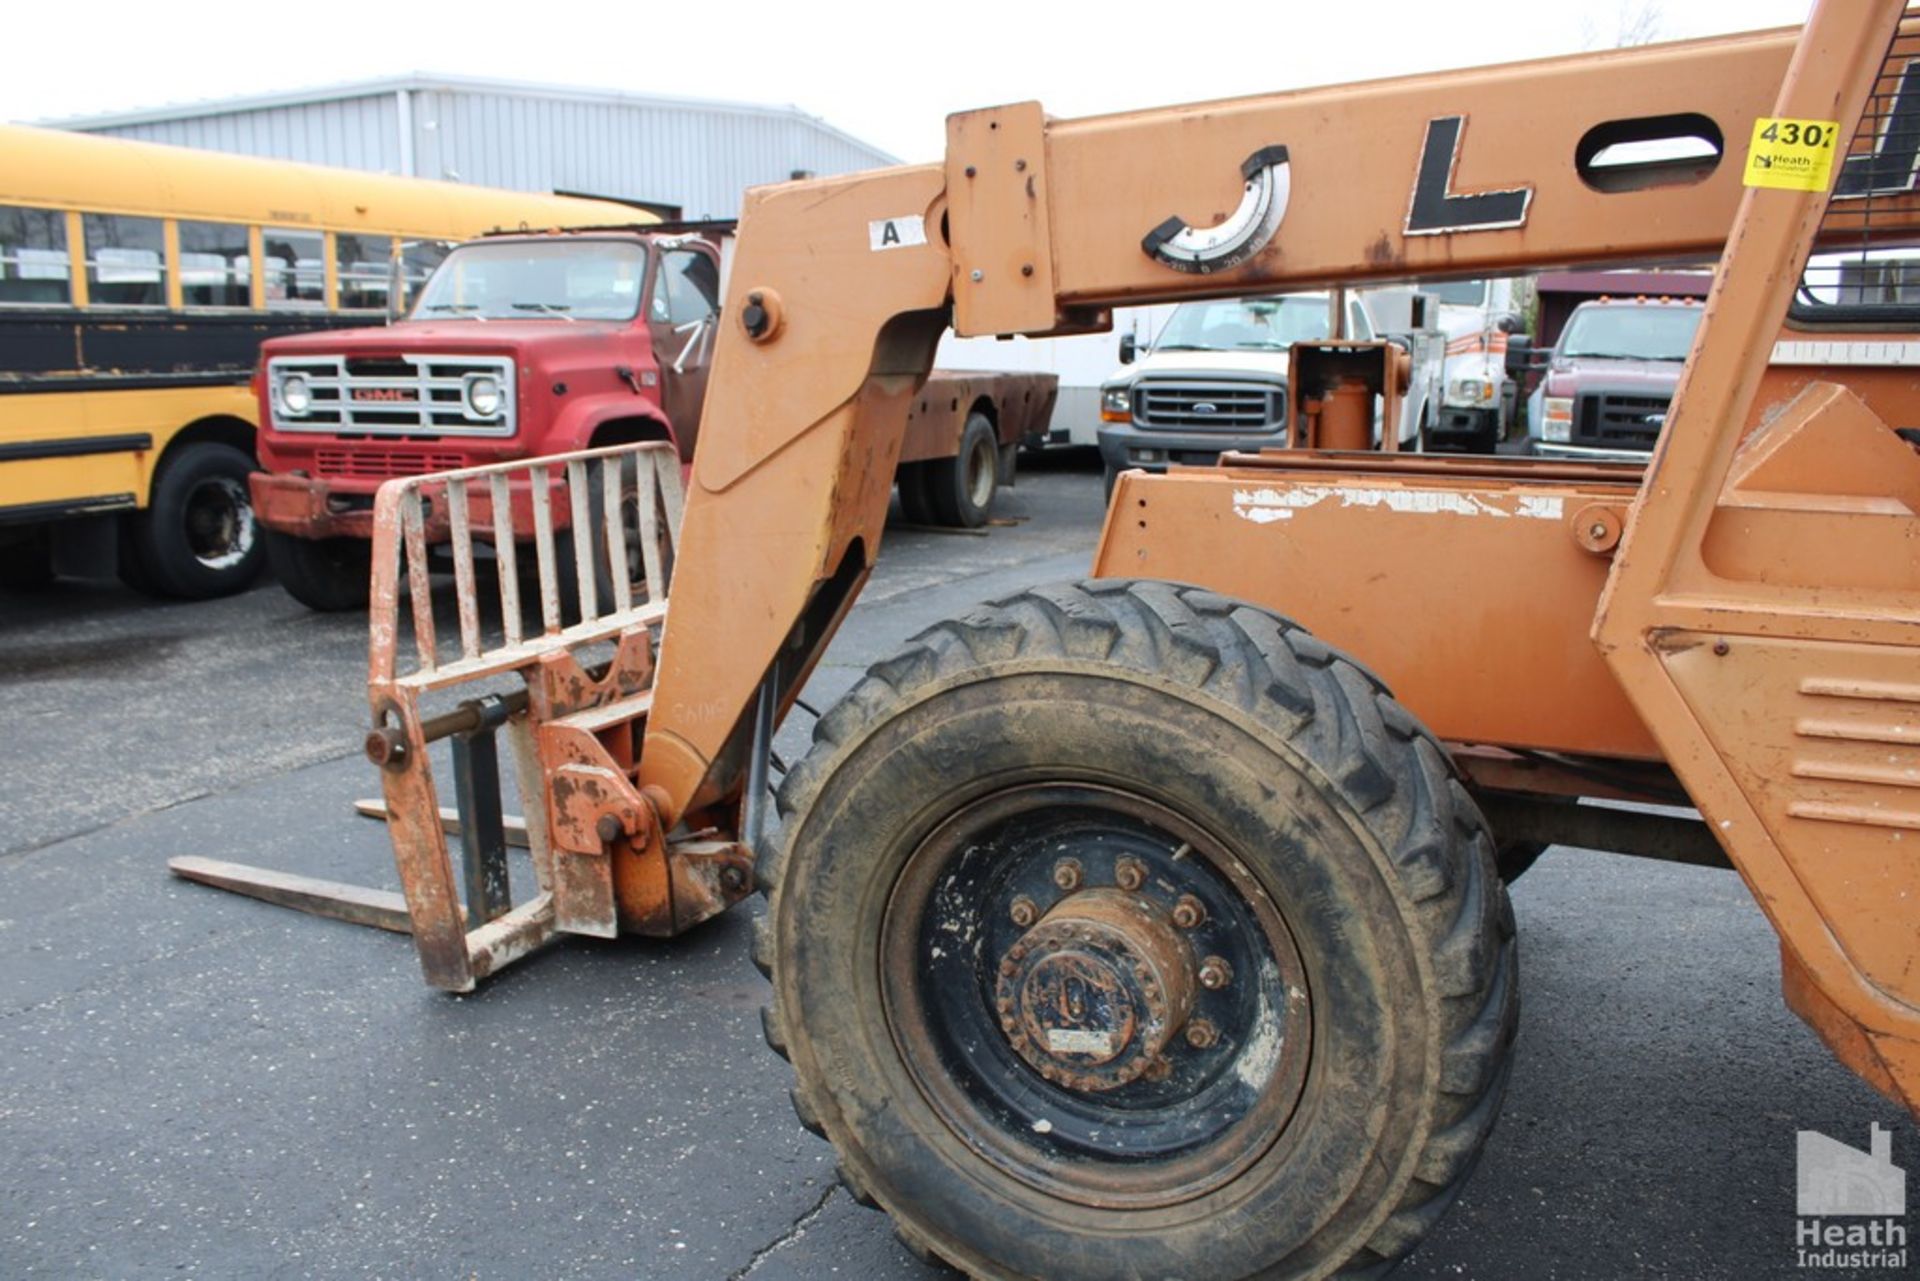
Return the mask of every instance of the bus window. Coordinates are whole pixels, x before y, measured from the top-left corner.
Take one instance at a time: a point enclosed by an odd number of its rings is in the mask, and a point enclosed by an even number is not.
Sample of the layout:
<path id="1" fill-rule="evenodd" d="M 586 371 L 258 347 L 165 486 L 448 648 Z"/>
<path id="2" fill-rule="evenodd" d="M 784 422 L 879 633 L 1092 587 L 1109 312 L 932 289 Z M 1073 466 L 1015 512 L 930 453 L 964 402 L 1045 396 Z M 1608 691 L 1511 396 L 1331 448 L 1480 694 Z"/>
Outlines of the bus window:
<path id="1" fill-rule="evenodd" d="M 451 242 L 438 240 L 404 241 L 401 248 L 403 279 L 407 295 L 403 302 L 403 310 L 410 306 L 420 287 L 446 257 L 451 248 Z"/>
<path id="2" fill-rule="evenodd" d="M 325 306 L 324 237 L 322 232 L 268 229 L 262 232 L 266 302 L 269 309 L 311 309 Z"/>
<path id="3" fill-rule="evenodd" d="M 335 233 L 338 308 L 342 310 L 384 310 L 387 305 L 394 241 L 391 237 Z"/>
<path id="4" fill-rule="evenodd" d="M 72 302 L 71 273 L 64 212 L 51 210 L 0 206 L 0 302 L 31 304 L 68 305 Z"/>
<path id="5" fill-rule="evenodd" d="M 247 227 L 229 224 L 181 221 L 178 225 L 179 241 L 179 266 L 185 307 L 247 308 L 252 306 L 252 276 Z"/>
<path id="6" fill-rule="evenodd" d="M 167 304 L 163 226 L 160 219 L 118 215 L 85 214 L 83 218 L 90 301 L 93 305 L 163 307 Z"/>

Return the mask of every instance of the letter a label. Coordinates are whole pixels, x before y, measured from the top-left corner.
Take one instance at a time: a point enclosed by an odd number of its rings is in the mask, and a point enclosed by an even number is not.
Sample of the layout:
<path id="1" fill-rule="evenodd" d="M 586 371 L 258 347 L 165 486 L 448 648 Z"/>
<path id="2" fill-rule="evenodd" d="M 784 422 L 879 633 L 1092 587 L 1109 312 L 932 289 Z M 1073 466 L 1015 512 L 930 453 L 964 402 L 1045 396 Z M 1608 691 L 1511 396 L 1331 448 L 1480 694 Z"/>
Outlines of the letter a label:
<path id="1" fill-rule="evenodd" d="M 870 235 L 870 249 L 875 252 L 906 247 L 923 245 L 927 243 L 923 216 L 911 215 L 871 221 L 869 225 Z"/>

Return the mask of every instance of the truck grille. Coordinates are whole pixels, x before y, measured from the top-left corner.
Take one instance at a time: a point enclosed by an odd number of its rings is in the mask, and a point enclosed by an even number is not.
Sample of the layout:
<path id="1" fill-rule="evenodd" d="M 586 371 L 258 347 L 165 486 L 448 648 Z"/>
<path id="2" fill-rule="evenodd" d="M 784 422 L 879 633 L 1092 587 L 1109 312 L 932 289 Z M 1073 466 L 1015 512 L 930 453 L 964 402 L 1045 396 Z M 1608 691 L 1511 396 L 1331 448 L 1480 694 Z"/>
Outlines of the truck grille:
<path id="1" fill-rule="evenodd" d="M 274 428 L 284 431 L 423 436 L 511 436 L 516 428 L 514 364 L 511 356 L 400 355 L 373 357 L 275 357 L 268 362 L 268 374 Z M 474 379 L 495 379 L 501 390 L 501 407 L 494 415 L 479 415 L 468 404 L 466 389 Z M 288 415 L 279 397 L 283 379 L 296 374 L 306 379 L 311 395 L 310 411 L 297 417 Z"/>
<path id="2" fill-rule="evenodd" d="M 1138 426 L 1171 430 L 1263 433 L 1276 430 L 1284 419 L 1285 390 L 1281 385 L 1248 382 L 1210 383 L 1197 381 L 1142 379 L 1134 385 L 1133 418 Z"/>
<path id="3" fill-rule="evenodd" d="M 316 451 L 314 470 L 319 477 L 355 479 L 384 479 L 457 469 L 466 465 L 466 459 L 459 453 L 431 452 L 424 453 L 356 446 L 351 448 L 324 448 Z"/>
<path id="4" fill-rule="evenodd" d="M 1671 396 L 1598 392 L 1581 394 L 1575 397 L 1571 442 L 1578 445 L 1651 449 L 1657 440 L 1670 406 Z"/>

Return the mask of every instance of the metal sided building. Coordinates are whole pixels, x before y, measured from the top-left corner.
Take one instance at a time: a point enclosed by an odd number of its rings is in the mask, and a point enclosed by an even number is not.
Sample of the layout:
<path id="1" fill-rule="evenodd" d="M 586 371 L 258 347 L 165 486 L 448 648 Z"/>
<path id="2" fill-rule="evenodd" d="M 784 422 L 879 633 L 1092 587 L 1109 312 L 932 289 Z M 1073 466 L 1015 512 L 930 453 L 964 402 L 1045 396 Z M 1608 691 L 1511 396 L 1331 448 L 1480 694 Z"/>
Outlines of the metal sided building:
<path id="1" fill-rule="evenodd" d="M 407 76 L 292 92 L 45 122 L 59 128 L 213 150 L 529 191 L 584 194 L 645 204 L 668 216 L 728 218 L 737 216 L 742 193 L 749 186 L 897 164 L 896 158 L 794 108 L 413 73 Z"/>

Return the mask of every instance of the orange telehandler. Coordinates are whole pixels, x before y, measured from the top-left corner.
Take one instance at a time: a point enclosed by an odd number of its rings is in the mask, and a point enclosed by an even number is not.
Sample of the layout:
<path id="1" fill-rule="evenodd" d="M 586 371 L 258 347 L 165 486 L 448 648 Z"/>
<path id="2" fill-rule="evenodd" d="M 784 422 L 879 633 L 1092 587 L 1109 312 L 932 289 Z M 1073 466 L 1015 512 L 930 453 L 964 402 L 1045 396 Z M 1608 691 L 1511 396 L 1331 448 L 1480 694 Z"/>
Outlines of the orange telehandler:
<path id="1" fill-rule="evenodd" d="M 1412 1249 L 1462 1187 L 1500 1106 L 1517 1018 L 1514 925 L 1503 884 L 1543 842 L 1732 864 L 1779 932 L 1784 994 L 1846 1065 L 1909 1109 L 1920 1105 L 1920 466 L 1914 444 L 1920 309 L 1898 252 L 1920 240 L 1920 26 L 1893 0 L 1823 0 L 1806 28 L 1066 122 L 1028 103 L 953 116 L 944 163 L 755 190 L 747 200 L 703 436 L 682 515 L 678 470 L 649 445 L 393 482 L 378 497 L 370 734 L 406 901 L 286 883 L 277 896 L 413 932 L 429 982 L 456 991 L 560 934 L 676 933 L 764 887 L 756 957 L 774 981 L 766 1038 L 793 1063 L 800 1118 L 837 1146 L 842 1177 L 916 1248 L 981 1277 L 1374 1276 Z M 769 742 L 874 564 L 904 422 L 940 336 L 1098 331 L 1110 305 L 1605 262 L 1719 260 L 1698 340 L 1649 465 L 1367 453 L 1370 397 L 1392 394 L 1391 353 L 1338 342 L 1295 353 L 1300 447 L 1118 481 L 1091 579 L 1023 592 L 924 631 L 823 715 L 770 810 Z M 425 528 L 445 508 L 458 618 L 434 617 Z M 570 502 L 581 622 L 561 615 L 553 505 Z M 506 731 L 526 820 L 503 820 L 494 739 Z M 508 840 L 531 848 L 539 889 L 516 905 L 505 881 Z M 431 757 L 452 746 L 459 823 L 440 812 Z M 539 625 L 522 626 L 521 581 L 537 581 Z M 464 845 L 466 906 L 447 845 L 450 828 Z"/>

